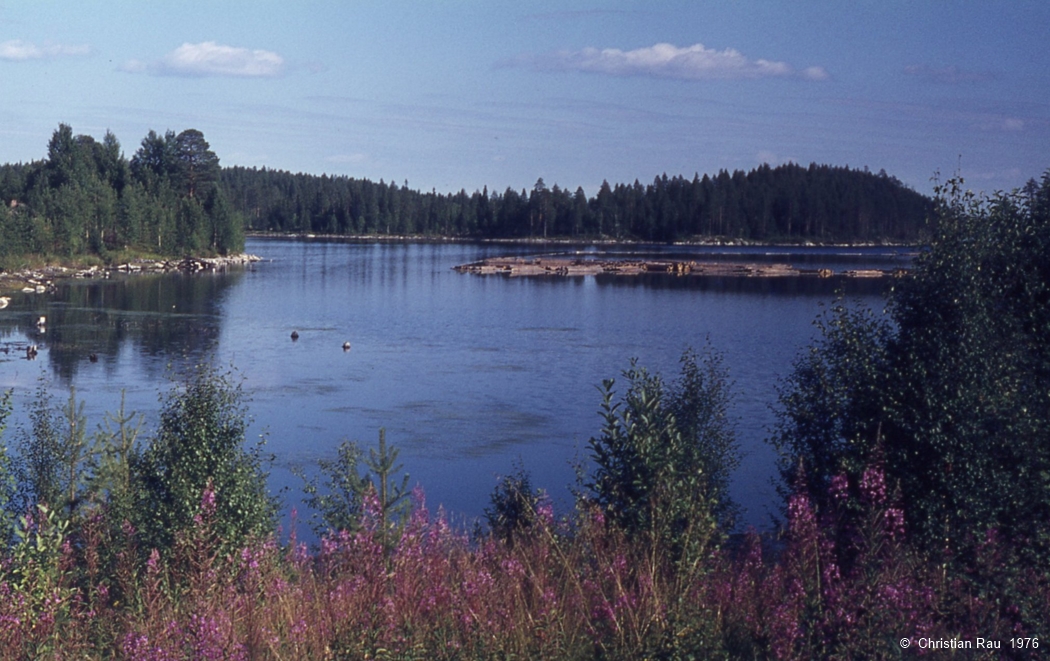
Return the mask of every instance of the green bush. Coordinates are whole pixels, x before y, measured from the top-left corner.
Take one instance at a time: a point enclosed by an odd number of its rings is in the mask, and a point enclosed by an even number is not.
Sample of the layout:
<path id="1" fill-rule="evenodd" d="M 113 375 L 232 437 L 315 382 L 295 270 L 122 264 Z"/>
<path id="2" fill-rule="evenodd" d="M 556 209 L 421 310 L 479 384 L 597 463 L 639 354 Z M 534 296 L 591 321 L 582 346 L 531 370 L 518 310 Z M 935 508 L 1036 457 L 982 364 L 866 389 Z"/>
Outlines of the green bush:
<path id="1" fill-rule="evenodd" d="M 860 468 L 869 463 L 884 463 L 891 486 L 899 487 L 917 540 L 931 553 L 945 552 L 964 563 L 990 531 L 1023 548 L 1030 561 L 1050 559 L 1050 359 L 1050 171 L 1039 184 L 1031 182 L 1025 191 L 984 198 L 962 192 L 960 180 L 939 188 L 935 214 L 930 223 L 930 246 L 919 255 L 910 274 L 896 285 L 889 299 L 889 319 L 839 306 L 823 326 L 823 339 L 799 361 L 781 396 L 781 417 L 773 439 L 784 453 L 784 478 L 789 485 L 802 461 L 812 495 L 818 499 L 839 469 L 857 479 Z"/>
<path id="2" fill-rule="evenodd" d="M 299 473 L 304 482 L 305 503 L 314 511 L 311 517 L 311 526 L 318 537 L 333 531 L 358 531 L 364 515 L 375 516 L 383 537 L 389 528 L 400 523 L 409 506 L 408 474 L 403 475 L 400 485 L 390 480 L 403 467 L 396 462 L 400 450 L 386 444 L 385 429 L 380 428 L 378 449 L 370 449 L 368 459 L 364 460 L 365 467 L 373 472 L 361 475 L 359 469 L 362 453 L 355 441 L 343 441 L 338 448 L 336 460 L 321 459 L 318 463 L 323 483 Z"/>
<path id="3" fill-rule="evenodd" d="M 720 358 L 709 351 L 699 363 L 691 350 L 681 358 L 682 369 L 680 379 L 668 387 L 658 375 L 653 375 L 633 362 L 624 375 L 629 385 L 621 400 L 614 403 L 614 379 L 604 380 L 601 412 L 604 422 L 600 436 L 589 440 L 594 468 L 589 485 L 589 498 L 603 510 L 606 517 L 630 535 L 641 534 L 670 549 L 675 557 L 693 556 L 711 544 L 717 544 L 731 525 L 735 508 L 727 494 L 728 478 L 738 461 L 735 438 L 727 414 L 729 382 Z"/>
<path id="4" fill-rule="evenodd" d="M 508 544 L 512 545 L 516 536 L 526 533 L 536 522 L 540 507 L 545 498 L 543 490 L 533 490 L 530 474 L 520 466 L 513 474 L 502 477 L 490 497 L 490 507 L 485 509 L 486 520 L 493 535 Z"/>
<path id="5" fill-rule="evenodd" d="M 194 517 L 201 513 L 206 488 L 210 488 L 209 499 L 214 496 L 213 532 L 229 547 L 237 548 L 249 537 L 267 535 L 273 532 L 277 503 L 267 492 L 262 441 L 246 448 L 247 417 L 240 386 L 233 384 L 228 375 L 219 374 L 207 367 L 200 367 L 181 385 L 172 389 L 162 411 L 160 428 L 142 452 L 132 457 L 132 469 L 138 501 L 136 528 L 140 531 L 145 548 L 169 549 L 179 532 L 194 524 Z"/>
<path id="6" fill-rule="evenodd" d="M 14 460 L 3 440 L 3 433 L 6 429 L 6 421 L 11 412 L 11 389 L 0 393 L 0 550 L 4 549 L 7 543 L 12 541 L 15 528 L 17 500 L 18 480 Z"/>

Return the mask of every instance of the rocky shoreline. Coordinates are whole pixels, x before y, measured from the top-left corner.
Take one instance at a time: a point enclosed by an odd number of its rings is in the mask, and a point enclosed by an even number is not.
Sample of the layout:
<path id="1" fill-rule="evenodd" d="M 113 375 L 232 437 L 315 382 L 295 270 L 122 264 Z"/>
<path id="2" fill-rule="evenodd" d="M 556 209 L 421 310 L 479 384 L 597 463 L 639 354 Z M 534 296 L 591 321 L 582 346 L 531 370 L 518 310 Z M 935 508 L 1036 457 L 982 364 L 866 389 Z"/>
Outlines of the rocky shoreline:
<path id="1" fill-rule="evenodd" d="M 256 262 L 263 261 L 261 257 L 249 254 L 237 254 L 228 256 L 208 258 L 196 257 L 189 257 L 178 259 L 136 259 L 128 262 L 106 266 L 93 266 L 85 268 L 74 268 L 52 265 L 40 268 L 0 273 L 0 292 L 21 291 L 27 293 L 45 293 L 54 289 L 56 281 L 69 278 L 78 279 L 107 278 L 115 274 L 152 273 L 168 273 L 178 271 L 190 273 L 223 271 L 231 267 L 243 266 Z"/>

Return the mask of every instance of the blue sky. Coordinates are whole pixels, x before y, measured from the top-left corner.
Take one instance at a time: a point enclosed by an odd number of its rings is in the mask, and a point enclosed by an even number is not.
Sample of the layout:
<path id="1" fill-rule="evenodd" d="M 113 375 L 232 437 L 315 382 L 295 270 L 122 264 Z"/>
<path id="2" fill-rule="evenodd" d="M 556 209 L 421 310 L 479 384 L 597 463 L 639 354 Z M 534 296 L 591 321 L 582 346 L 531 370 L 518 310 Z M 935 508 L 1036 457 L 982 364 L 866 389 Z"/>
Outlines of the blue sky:
<path id="1" fill-rule="evenodd" d="M 691 175 L 794 161 L 884 169 L 919 191 L 930 192 L 930 177 L 960 172 L 974 190 L 1012 189 L 1050 167 L 1050 3 L 922 1 L 790 2 L 757 1 L 587 2 L 420 1 L 82 2 L 0 2 L 0 163 L 43 158 L 49 137 L 61 121 L 98 138 L 111 129 L 130 158 L 148 131 L 201 129 L 222 163 L 400 181 L 422 190 L 531 188 L 537 178 L 594 195 L 602 180 L 646 183 L 662 173 Z"/>

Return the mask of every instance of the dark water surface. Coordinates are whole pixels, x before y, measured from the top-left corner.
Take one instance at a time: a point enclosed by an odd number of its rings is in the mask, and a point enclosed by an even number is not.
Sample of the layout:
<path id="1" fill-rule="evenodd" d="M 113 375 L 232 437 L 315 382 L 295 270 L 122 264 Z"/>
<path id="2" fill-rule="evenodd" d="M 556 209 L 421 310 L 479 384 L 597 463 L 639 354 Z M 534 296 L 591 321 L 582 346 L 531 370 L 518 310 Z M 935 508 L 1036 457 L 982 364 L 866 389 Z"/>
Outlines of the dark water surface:
<path id="1" fill-rule="evenodd" d="M 879 310 L 886 281 L 833 279 L 681 278 L 665 276 L 530 279 L 459 274 L 450 267 L 489 256 L 574 251 L 521 245 L 420 243 L 367 243 L 251 239 L 246 249 L 267 259 L 249 269 L 222 274 L 170 275 L 61 283 L 53 295 L 13 295 L 11 305 L 0 313 L 0 368 L 0 388 L 15 387 L 16 413 L 4 440 L 12 445 L 40 378 L 49 379 L 57 401 L 73 386 L 84 400 L 92 429 L 127 394 L 128 407 L 146 414 L 147 430 L 157 425 L 158 396 L 167 392 L 172 371 L 203 361 L 236 368 L 250 397 L 253 435 L 266 434 L 268 450 L 277 456 L 270 482 L 290 506 L 297 502 L 300 483 L 290 470 L 331 456 L 344 437 L 373 445 L 382 426 L 415 484 L 422 484 L 431 507 L 441 503 L 461 521 L 481 515 L 499 475 L 511 473 L 518 461 L 566 507 L 574 457 L 586 459 L 586 440 L 600 429 L 598 383 L 625 370 L 633 356 L 644 366 L 673 378 L 684 349 L 709 344 L 723 354 L 736 389 L 732 411 L 744 457 L 733 484 L 733 495 L 746 509 L 743 523 L 764 526 L 776 509 L 773 452 L 766 444 L 778 379 L 789 373 L 794 359 L 814 336 L 813 321 L 839 289 Z M 896 268 L 908 259 L 885 249 L 657 248 L 646 249 L 646 256 L 784 262 L 808 268 Z M 611 257 L 628 249 L 579 246 L 578 250 Z M 27 342 L 40 345 L 39 358 L 28 362 L 20 350 Z M 48 318 L 44 333 L 34 327 L 41 314 Z"/>

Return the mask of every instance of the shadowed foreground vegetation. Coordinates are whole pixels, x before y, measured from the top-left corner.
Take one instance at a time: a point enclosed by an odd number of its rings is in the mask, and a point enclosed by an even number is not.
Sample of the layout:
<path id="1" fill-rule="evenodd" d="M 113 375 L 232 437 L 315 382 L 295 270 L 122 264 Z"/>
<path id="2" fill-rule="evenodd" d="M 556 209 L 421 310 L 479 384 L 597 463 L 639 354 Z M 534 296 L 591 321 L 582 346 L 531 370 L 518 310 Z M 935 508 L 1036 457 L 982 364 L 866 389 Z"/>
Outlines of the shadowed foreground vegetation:
<path id="1" fill-rule="evenodd" d="M 238 659 L 707 658 L 811 659 L 820 658 L 899 658 L 899 638 L 942 640 L 987 638 L 1001 641 L 1005 649 L 961 658 L 1036 658 L 1041 650 L 1011 648 L 1012 641 L 1039 636 L 1045 623 L 1025 621 L 1012 598 L 1045 615 L 1050 605 L 1045 569 L 1012 565 L 1013 551 L 993 534 L 986 535 L 972 564 L 945 572 L 909 543 L 906 511 L 894 500 L 879 467 L 869 467 L 857 485 L 843 477 L 837 488 L 858 489 L 864 504 L 859 519 L 834 508 L 818 513 L 802 492 L 790 496 L 785 527 L 776 544 L 751 533 L 730 546 L 704 533 L 689 553 L 654 528 L 630 532 L 585 497 L 575 512 L 558 518 L 541 496 L 520 512 L 528 526 L 472 538 L 450 527 L 443 513 L 428 510 L 418 489 L 402 519 L 386 520 L 376 490 L 366 489 L 351 530 L 331 531 L 311 550 L 293 536 L 283 545 L 271 534 L 229 538 L 226 500 L 209 484 L 202 489 L 191 520 L 178 529 L 167 548 L 149 547 L 149 537 L 127 521 L 114 528 L 107 506 L 82 509 L 73 519 L 39 506 L 36 516 L 23 518 L 3 560 L 0 592 L 0 658 Z"/>
<path id="2" fill-rule="evenodd" d="M 385 435 L 366 460 L 356 444 L 346 443 L 305 485 L 320 543 L 313 549 L 275 530 L 276 504 L 266 492 L 264 448 L 245 444 L 246 414 L 238 385 L 206 368 L 189 375 L 165 399 L 157 431 L 145 435 L 141 418 L 119 410 L 91 437 L 75 393 L 56 407 L 43 387 L 13 450 L 0 449 L 0 658 L 21 659 L 884 659 L 934 652 L 935 658 L 1043 658 L 1050 612 L 1050 271 L 1050 173 L 1024 193 L 977 200 L 949 181 L 930 228 L 935 241 L 890 298 L 888 318 L 840 304 L 820 322 L 823 334 L 783 384 L 774 441 L 783 453 L 784 520 L 775 535 L 732 534 L 735 509 L 725 488 L 738 456 L 727 409 L 732 387 L 717 354 L 685 352 L 679 377 L 669 382 L 632 363 L 619 380 L 603 382 L 599 433 L 589 441 L 590 463 L 581 469 L 573 511 L 557 513 L 521 470 L 498 483 L 482 526 L 469 534 L 450 526 L 444 512 L 427 509 L 421 488 L 410 494 Z M 9 395 L 0 399 L 0 424 L 9 414 Z"/>

